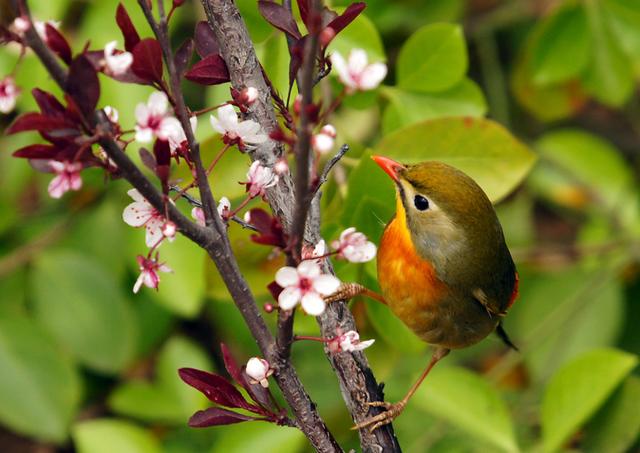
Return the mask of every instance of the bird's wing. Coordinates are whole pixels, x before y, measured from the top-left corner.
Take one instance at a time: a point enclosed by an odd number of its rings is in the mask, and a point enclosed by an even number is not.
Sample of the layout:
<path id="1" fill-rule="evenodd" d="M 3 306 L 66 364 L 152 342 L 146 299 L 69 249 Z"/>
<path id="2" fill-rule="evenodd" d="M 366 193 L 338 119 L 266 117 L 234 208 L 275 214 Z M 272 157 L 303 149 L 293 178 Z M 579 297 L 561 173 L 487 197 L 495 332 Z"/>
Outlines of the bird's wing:
<path id="1" fill-rule="evenodd" d="M 514 303 L 518 296 L 518 284 L 519 280 L 517 272 L 514 273 L 511 292 L 503 295 L 501 294 L 491 294 L 479 287 L 472 291 L 473 298 L 485 308 L 489 315 L 493 316 L 502 317 L 506 315 L 507 311 Z"/>

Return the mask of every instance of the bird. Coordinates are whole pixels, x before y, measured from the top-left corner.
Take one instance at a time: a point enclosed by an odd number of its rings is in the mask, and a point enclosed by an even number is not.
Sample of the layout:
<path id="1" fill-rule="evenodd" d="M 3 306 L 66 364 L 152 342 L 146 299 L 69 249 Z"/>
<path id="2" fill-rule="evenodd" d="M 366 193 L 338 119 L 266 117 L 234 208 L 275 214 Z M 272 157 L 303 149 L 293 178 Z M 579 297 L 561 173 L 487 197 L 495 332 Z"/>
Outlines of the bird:
<path id="1" fill-rule="evenodd" d="M 435 365 L 452 350 L 465 348 L 478 343 L 494 331 L 509 346 L 517 350 L 502 326 L 502 320 L 518 296 L 518 273 L 506 243 L 501 225 L 491 202 L 479 185 L 469 176 L 450 165 L 436 161 L 428 161 L 406 166 L 387 157 L 375 155 L 373 159 L 396 185 L 396 213 L 385 228 L 380 241 L 377 256 L 377 274 L 381 295 L 358 284 L 348 283 L 341 287 L 331 300 L 345 300 L 362 293 L 388 305 L 392 312 L 419 337 L 434 348 L 431 359 L 426 368 L 401 401 L 394 403 L 379 401 L 368 402 L 369 406 L 383 407 L 384 411 L 356 424 L 353 429 L 367 428 L 372 431 L 390 422 L 403 412 L 409 400 Z"/>

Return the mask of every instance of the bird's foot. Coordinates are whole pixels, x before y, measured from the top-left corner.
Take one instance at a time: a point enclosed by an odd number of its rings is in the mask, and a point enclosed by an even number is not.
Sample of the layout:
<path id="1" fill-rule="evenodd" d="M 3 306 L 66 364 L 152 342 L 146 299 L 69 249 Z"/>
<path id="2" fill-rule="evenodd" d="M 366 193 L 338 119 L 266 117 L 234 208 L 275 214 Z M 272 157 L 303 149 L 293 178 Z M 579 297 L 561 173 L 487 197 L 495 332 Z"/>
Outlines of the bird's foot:
<path id="1" fill-rule="evenodd" d="M 324 300 L 327 304 L 338 301 L 343 300 L 347 301 L 356 296 L 363 293 L 367 289 L 364 287 L 356 283 L 342 283 L 336 291 L 330 295 L 324 297 Z"/>
<path id="2" fill-rule="evenodd" d="M 352 427 L 351 430 L 357 430 L 365 428 L 369 428 L 370 433 L 380 427 L 390 423 L 403 412 L 406 405 L 406 401 L 402 401 L 395 403 L 377 401 L 366 403 L 372 407 L 383 407 L 386 411 L 372 417 L 368 418 Z"/>

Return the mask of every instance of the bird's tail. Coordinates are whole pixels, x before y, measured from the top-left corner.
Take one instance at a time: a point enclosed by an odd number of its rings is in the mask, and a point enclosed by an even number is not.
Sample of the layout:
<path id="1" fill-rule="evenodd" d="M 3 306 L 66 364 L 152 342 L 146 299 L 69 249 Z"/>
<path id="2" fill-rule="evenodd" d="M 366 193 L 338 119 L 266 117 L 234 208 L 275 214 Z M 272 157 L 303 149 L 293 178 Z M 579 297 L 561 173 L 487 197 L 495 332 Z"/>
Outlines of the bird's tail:
<path id="1" fill-rule="evenodd" d="M 509 347 L 515 350 L 515 351 L 519 351 L 518 347 L 513 343 L 504 329 L 501 321 L 496 328 L 496 332 L 500 339 Z"/>

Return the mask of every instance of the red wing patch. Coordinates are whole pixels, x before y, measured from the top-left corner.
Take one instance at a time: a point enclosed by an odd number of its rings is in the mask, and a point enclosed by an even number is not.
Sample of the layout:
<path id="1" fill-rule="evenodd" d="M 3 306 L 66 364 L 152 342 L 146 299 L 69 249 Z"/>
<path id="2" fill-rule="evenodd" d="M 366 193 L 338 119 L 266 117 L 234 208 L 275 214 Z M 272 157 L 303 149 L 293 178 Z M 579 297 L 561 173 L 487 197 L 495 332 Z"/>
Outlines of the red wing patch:
<path id="1" fill-rule="evenodd" d="M 518 297 L 519 293 L 519 276 L 517 272 L 515 274 L 515 279 L 514 288 L 511 297 L 507 306 L 508 310 L 513 304 Z"/>

